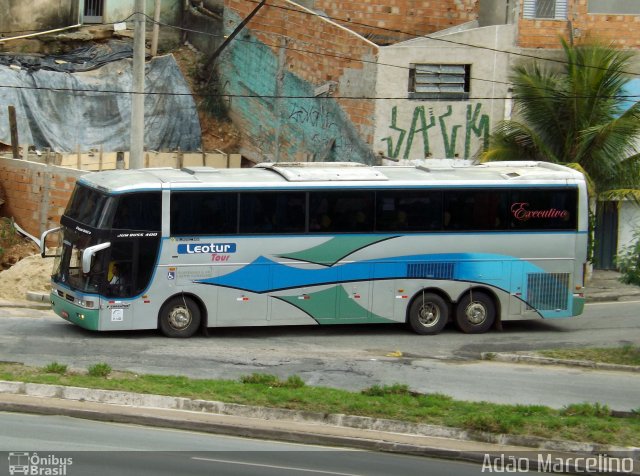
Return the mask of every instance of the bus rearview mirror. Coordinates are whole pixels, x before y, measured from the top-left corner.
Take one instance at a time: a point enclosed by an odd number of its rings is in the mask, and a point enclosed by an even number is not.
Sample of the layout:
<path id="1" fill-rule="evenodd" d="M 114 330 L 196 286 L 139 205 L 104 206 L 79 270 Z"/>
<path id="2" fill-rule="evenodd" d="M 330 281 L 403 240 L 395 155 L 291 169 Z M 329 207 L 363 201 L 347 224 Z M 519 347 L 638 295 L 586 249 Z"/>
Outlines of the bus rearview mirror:
<path id="1" fill-rule="evenodd" d="M 91 262 L 93 257 L 97 252 L 105 249 L 111 246 L 111 242 L 106 242 L 96 245 L 87 247 L 82 254 L 82 272 L 86 274 L 90 272 L 91 268 Z"/>

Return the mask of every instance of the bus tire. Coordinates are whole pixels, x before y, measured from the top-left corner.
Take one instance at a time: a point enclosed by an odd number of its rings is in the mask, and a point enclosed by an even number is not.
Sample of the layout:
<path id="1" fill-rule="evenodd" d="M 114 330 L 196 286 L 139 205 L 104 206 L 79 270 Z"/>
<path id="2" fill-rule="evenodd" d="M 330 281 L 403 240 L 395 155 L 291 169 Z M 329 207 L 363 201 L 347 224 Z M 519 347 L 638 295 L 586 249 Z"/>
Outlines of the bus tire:
<path id="1" fill-rule="evenodd" d="M 438 333 L 444 328 L 448 321 L 449 315 L 449 308 L 445 300 L 437 294 L 431 293 L 421 293 L 414 298 L 409 309 L 408 319 L 408 323 L 412 330 L 417 333 L 423 335 L 433 335 Z"/>
<path id="2" fill-rule="evenodd" d="M 159 327 L 161 331 L 165 336 L 183 338 L 190 337 L 196 333 L 200 326 L 201 316 L 201 310 L 192 298 L 181 296 L 177 296 L 167 301 L 161 308 L 159 316 Z"/>
<path id="3" fill-rule="evenodd" d="M 481 333 L 487 332 L 492 326 L 496 317 L 496 308 L 493 299 L 485 293 L 481 292 L 470 292 L 461 298 L 456 307 L 456 325 L 462 332 L 470 334 Z"/>

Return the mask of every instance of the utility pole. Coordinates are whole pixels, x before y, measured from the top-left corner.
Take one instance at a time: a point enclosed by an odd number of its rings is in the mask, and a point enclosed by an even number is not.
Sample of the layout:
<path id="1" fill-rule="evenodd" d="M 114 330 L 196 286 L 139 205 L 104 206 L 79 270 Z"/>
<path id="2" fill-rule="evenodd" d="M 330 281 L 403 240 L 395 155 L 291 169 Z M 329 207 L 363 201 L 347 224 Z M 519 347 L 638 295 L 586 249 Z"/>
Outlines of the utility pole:
<path id="1" fill-rule="evenodd" d="M 156 57 L 157 55 L 159 36 L 159 25 L 161 10 L 161 0 L 155 0 L 154 11 L 154 21 L 152 33 L 151 48 L 151 57 Z"/>
<path id="2" fill-rule="evenodd" d="M 267 0 L 262 0 L 247 17 L 240 22 L 232 32 L 224 41 L 214 52 L 208 60 L 203 69 L 205 71 L 212 67 L 214 63 L 217 58 L 233 39 L 243 30 L 246 25 L 258 12 L 265 4 Z M 212 80 L 210 75 L 209 82 Z"/>
<path id="3" fill-rule="evenodd" d="M 131 127 L 131 138 L 129 168 L 134 169 L 143 168 L 144 140 L 144 96 L 145 52 L 145 19 L 144 15 L 145 7 L 145 0 L 135 0 L 135 19 L 133 63 Z"/>

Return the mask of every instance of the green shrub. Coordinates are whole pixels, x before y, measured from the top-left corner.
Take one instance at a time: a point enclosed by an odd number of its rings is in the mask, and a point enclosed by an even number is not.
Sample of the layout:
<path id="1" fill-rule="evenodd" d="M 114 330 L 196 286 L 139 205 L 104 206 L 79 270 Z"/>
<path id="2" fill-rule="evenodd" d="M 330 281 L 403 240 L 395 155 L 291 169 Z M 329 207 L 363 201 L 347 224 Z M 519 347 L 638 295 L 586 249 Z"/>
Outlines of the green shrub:
<path id="1" fill-rule="evenodd" d="M 371 387 L 364 389 L 361 393 L 365 395 L 372 396 L 399 395 L 410 395 L 411 393 L 409 388 L 406 384 L 402 384 L 396 383 L 396 384 L 380 386 L 378 385 L 374 385 Z"/>
<path id="2" fill-rule="evenodd" d="M 510 428 L 506 421 L 504 421 L 491 414 L 473 414 L 465 417 L 462 422 L 462 427 L 468 430 L 495 433 L 508 433 Z"/>
<path id="3" fill-rule="evenodd" d="M 304 381 L 298 376 L 296 375 L 292 375 L 287 378 L 286 382 L 284 382 L 284 386 L 288 388 L 301 388 L 305 386 L 306 385 Z"/>
<path id="4" fill-rule="evenodd" d="M 634 243 L 624 248 L 624 250 L 616 257 L 616 263 L 622 275 L 620 281 L 626 284 L 640 285 L 640 230 L 636 230 L 633 235 Z"/>
<path id="5" fill-rule="evenodd" d="M 240 381 L 245 384 L 253 384 L 262 385 L 270 387 L 289 388 L 301 388 L 305 386 L 305 382 L 297 375 L 289 376 L 286 381 L 282 381 L 276 375 L 266 374 L 254 373 L 250 375 L 241 377 Z"/>
<path id="6" fill-rule="evenodd" d="M 606 417 L 612 415 L 609 406 L 598 403 L 593 404 L 585 402 L 586 403 L 572 404 L 564 407 L 560 414 L 567 416 L 575 416 L 598 417 Z"/>
<path id="7" fill-rule="evenodd" d="M 13 218 L 4 217 L 0 219 L 2 222 L 0 225 L 0 240 L 9 246 L 20 242 L 21 238 L 17 231 Z"/>
<path id="8" fill-rule="evenodd" d="M 42 369 L 47 373 L 53 373 L 63 375 L 66 373 L 67 369 L 67 365 L 58 363 L 59 362 L 53 362 L 48 364 Z"/>
<path id="9" fill-rule="evenodd" d="M 245 384 L 255 384 L 269 386 L 278 386 L 279 380 L 277 376 L 269 374 L 253 373 L 253 374 L 241 377 L 240 381 Z"/>
<path id="10" fill-rule="evenodd" d="M 112 370 L 111 366 L 105 363 L 98 363 L 93 365 L 88 368 L 88 375 L 95 377 L 108 377 Z"/>

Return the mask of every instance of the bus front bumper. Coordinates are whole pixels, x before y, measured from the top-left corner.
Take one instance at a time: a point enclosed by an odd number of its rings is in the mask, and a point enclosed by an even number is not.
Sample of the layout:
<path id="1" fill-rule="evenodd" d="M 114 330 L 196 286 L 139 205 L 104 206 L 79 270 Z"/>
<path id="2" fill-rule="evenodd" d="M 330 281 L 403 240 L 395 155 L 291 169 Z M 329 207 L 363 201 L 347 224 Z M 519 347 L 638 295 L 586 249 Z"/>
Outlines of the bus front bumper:
<path id="1" fill-rule="evenodd" d="M 83 308 L 62 298 L 55 293 L 51 293 L 51 300 L 52 308 L 56 314 L 66 320 L 83 328 L 96 331 L 99 330 L 99 309 L 89 309 Z"/>
<path id="2" fill-rule="evenodd" d="M 577 316 L 582 314 L 584 310 L 586 300 L 583 294 L 574 294 L 573 299 L 572 315 Z"/>

